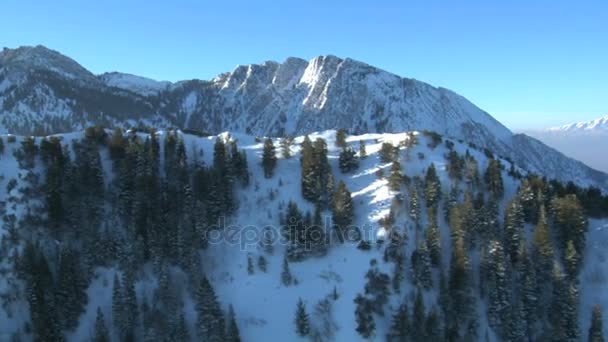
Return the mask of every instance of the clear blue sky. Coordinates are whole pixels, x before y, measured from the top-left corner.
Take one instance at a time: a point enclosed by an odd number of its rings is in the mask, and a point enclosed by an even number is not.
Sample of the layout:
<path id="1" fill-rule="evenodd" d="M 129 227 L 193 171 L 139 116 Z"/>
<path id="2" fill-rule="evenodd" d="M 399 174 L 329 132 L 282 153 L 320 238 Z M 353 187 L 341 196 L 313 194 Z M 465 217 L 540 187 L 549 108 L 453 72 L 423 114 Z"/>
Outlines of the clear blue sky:
<path id="1" fill-rule="evenodd" d="M 322 53 L 357 59 L 406 77 L 411 77 L 451 89 L 465 96 L 513 129 L 533 128 L 589 119 L 608 114 L 608 5 L 606 1 L 553 1 L 436 0 L 402 1 L 311 0 L 303 1 L 271 0 L 165 1 L 161 4 L 142 0 L 64 1 L 5 0 L 0 7 L 0 46 L 14 47 L 41 44 L 70 56 L 93 72 L 121 71 L 170 81 L 193 78 L 209 79 L 238 65 L 273 60 L 281 61 L 290 55 L 310 59 Z"/>

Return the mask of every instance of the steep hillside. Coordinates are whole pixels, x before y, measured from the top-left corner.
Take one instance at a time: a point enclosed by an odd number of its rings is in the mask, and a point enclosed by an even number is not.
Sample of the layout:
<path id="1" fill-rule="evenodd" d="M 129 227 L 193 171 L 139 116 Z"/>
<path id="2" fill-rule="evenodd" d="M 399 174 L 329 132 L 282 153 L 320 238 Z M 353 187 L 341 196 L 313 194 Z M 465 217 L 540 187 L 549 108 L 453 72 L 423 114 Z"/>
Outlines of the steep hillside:
<path id="1" fill-rule="evenodd" d="M 2 227 L 0 334 L 29 340 L 42 333 L 51 342 L 63 331 L 68 341 L 90 340 L 106 327 L 112 340 L 131 336 L 138 340 L 195 340 L 218 335 L 220 320 L 231 327 L 231 307 L 243 341 L 284 340 L 361 340 L 369 332 L 369 340 L 382 341 L 404 329 L 411 338 L 429 340 L 503 339 L 587 334 L 592 305 L 608 306 L 603 250 L 608 238 L 605 220 L 590 220 L 588 230 L 586 220 L 562 222 L 561 214 L 577 218 L 583 208 L 560 187 L 535 178 L 525 179 L 526 171 L 473 147 L 429 133 L 368 134 L 347 136 L 344 142 L 332 131 L 310 134 L 309 141 L 299 136 L 290 144 L 274 138 L 278 159 L 274 167 L 269 141 L 238 133 L 204 137 L 164 131 L 153 134 L 130 132 L 124 135 L 93 130 L 44 138 L 2 136 L 3 148 L 0 157 L 0 206 Z M 299 298 L 303 301 L 310 326 L 306 337 L 296 336 L 295 312 Z M 288 233 L 302 228 L 303 221 L 308 230 L 319 224 L 326 239 L 303 238 Z M 537 233 L 544 222 L 540 207 L 547 203 L 547 222 L 554 238 Z M 562 257 L 564 224 L 570 224 L 569 254 Z M 395 326 L 394 314 L 407 314 L 412 325 Z M 556 255 L 543 260 L 536 252 L 547 247 Z M 541 291 L 535 304 L 527 291 Z M 555 274 L 542 265 L 557 262 Z M 527 316 L 532 306 L 545 310 Z M 263 238 L 269 231 L 281 241 Z M 581 197 L 585 211 L 589 201 Z M 302 212 L 302 220 L 290 220 Z M 566 291 L 570 286 L 581 293 Z"/>
<path id="2" fill-rule="evenodd" d="M 257 65 L 240 66 L 209 81 L 191 80 L 169 84 L 127 74 L 113 73 L 95 76 L 74 61 L 42 46 L 4 50 L 0 55 L 0 130 L 15 134 L 50 133 L 72 131 L 98 124 L 108 127 L 126 127 L 149 126 L 162 128 L 173 127 L 198 130 L 215 134 L 226 131 L 269 136 L 300 135 L 322 130 L 344 128 L 353 133 L 394 133 L 413 130 L 430 130 L 489 149 L 516 162 L 520 166 L 548 177 L 608 189 L 608 176 L 574 162 L 526 136 L 513 136 L 508 129 L 463 97 L 447 89 L 434 87 L 423 82 L 398 76 L 358 61 L 330 56 L 321 56 L 308 61 L 290 57 L 282 63 L 268 62 Z"/>

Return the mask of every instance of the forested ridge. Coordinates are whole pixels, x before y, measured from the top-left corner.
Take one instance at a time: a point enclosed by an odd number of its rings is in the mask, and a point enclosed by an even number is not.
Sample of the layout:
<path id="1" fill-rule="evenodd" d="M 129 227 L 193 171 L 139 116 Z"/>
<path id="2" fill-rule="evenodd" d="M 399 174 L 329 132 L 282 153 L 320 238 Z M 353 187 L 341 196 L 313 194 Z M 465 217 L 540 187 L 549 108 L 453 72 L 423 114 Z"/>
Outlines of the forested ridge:
<path id="1" fill-rule="evenodd" d="M 0 324 L 10 340 L 177 341 L 246 341 L 252 323 L 239 318 L 239 308 L 223 293 L 214 269 L 206 261 L 225 241 L 217 238 L 231 224 L 244 227 L 250 214 L 260 236 L 255 248 L 240 251 L 244 272 L 227 272 L 238 282 L 265 274 L 276 279 L 277 292 L 289 290 L 290 334 L 316 341 L 337 340 L 348 329 L 360 339 L 399 341 L 474 341 L 478 340 L 603 341 L 602 307 L 598 305 L 588 312 L 580 312 L 581 270 L 585 264 L 589 218 L 600 219 L 608 216 L 608 198 L 597 189 L 564 184 L 529 173 L 490 151 L 443 138 L 432 132 L 401 134 L 395 139 L 350 136 L 346 130 L 296 138 L 257 138 L 224 134 L 214 137 L 188 135 L 178 131 L 154 131 L 89 128 L 84 133 L 39 137 L 2 136 L 0 140 L 2 232 L 0 263 L 5 279 L 0 287 L 4 324 Z M 344 255 L 345 267 L 366 269 L 359 283 L 330 282 L 314 303 L 308 291 L 297 292 L 309 279 L 298 275 L 299 264 L 322 264 L 337 254 Z M 383 189 L 385 206 L 362 202 L 361 195 L 371 185 Z M 111 274 L 102 286 L 109 295 L 107 304 L 92 298 L 92 290 Z M 355 254 L 368 256 L 368 264 L 350 264 L 346 258 Z M 348 317 L 334 313 L 346 300 L 353 309 Z M 152 290 L 142 292 L 143 281 L 152 281 Z M 592 322 L 583 328 L 579 323 L 581 315 Z M 357 179 L 365 175 L 373 180 L 363 185 Z M 347 288 L 356 287 L 354 296 L 346 296 Z"/>

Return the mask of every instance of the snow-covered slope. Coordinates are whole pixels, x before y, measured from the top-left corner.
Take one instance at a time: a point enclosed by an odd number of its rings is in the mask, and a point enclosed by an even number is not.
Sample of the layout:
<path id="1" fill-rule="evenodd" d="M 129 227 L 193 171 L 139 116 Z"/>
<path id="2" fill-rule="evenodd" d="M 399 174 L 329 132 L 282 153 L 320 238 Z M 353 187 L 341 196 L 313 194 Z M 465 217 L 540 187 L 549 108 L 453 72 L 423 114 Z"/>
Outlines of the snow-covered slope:
<path id="1" fill-rule="evenodd" d="M 274 178 L 266 179 L 262 173 L 261 160 L 263 144 L 255 137 L 237 133 L 223 133 L 222 138 L 231 136 L 247 154 L 252 185 L 237 192 L 239 205 L 237 213 L 229 222 L 236 227 L 247 227 L 231 242 L 212 243 L 202 256 L 203 268 L 216 290 L 223 309 L 233 304 L 243 341 L 262 341 L 273 340 L 292 341 L 301 340 L 294 334 L 294 313 L 299 297 L 307 304 L 313 327 L 320 322 L 312 313 L 315 304 L 336 289 L 340 297 L 333 302 L 333 316 L 336 326 L 334 341 L 361 341 L 355 329 L 354 314 L 355 309 L 354 298 L 365 286 L 365 275 L 372 259 L 378 260 L 380 271 L 392 274 L 393 265 L 383 261 L 384 246 L 374 244 L 370 251 L 358 250 L 355 244 L 335 244 L 326 256 L 291 264 L 291 270 L 298 283 L 294 286 L 282 286 L 281 281 L 283 246 L 277 246 L 273 255 L 267 255 L 269 271 L 263 272 L 256 267 L 253 275 L 247 272 L 247 258 L 262 255 L 259 245 L 261 229 L 268 226 L 278 228 L 279 220 L 278 214 L 288 201 L 295 201 L 302 210 L 310 211 L 315 208 L 301 197 L 301 168 L 298 154 L 303 137 L 297 137 L 291 151 L 295 155 L 290 159 L 279 159 Z M 409 134 L 366 134 L 347 137 L 347 142 L 356 149 L 364 141 L 368 158 L 362 159 L 359 169 L 352 173 L 342 174 L 337 167 L 339 150 L 335 145 L 335 130 L 310 134 L 312 141 L 319 137 L 327 141 L 331 167 L 338 181 L 344 181 L 352 193 L 355 207 L 355 224 L 363 229 L 365 238 L 375 243 L 387 233 L 378 224 L 379 219 L 386 216 L 397 193 L 389 189 L 387 178 L 391 164 L 380 162 L 379 153 L 382 143 L 388 142 L 396 146 L 409 139 Z M 608 292 L 603 246 L 608 240 L 606 221 L 596 220 L 591 223 L 589 235 L 592 240 L 581 279 L 582 297 L 580 311 L 581 329 L 588 329 L 590 308 L 595 304 L 608 305 L 608 297 L 601 295 Z M 0 159 L 0 203 L 6 203 L 6 214 L 24 215 L 32 204 L 20 200 L 20 190 L 31 177 L 19 167 L 14 155 L 23 138 L 18 136 L 15 142 L 8 143 L 8 136 L 2 136 L 6 148 Z M 412 147 L 400 147 L 399 158 L 404 172 L 409 178 L 422 177 L 432 162 L 436 167 L 445 193 L 453 184 L 447 174 L 445 155 L 450 151 L 445 143 L 432 149 L 430 137 L 415 132 L 420 142 Z M 89 302 L 76 330 L 68 335 L 70 341 L 88 340 L 92 336 L 97 307 L 101 308 L 109 322 L 112 315 L 112 282 L 117 268 L 96 268 L 94 279 L 88 290 Z M 23 332 L 23 322 L 29 319 L 24 298 L 11 297 L 23 290 L 13 271 L 10 258 L 0 260 L 5 273 L 0 282 L 1 298 L 14 298 L 7 306 L 0 307 L 0 332 L 8 336 L 17 331 Z M 383 341 L 389 327 L 391 314 L 402 301 L 415 295 L 411 274 L 407 273 L 401 294 L 392 293 L 386 309 L 387 318 L 376 318 L 376 341 Z M 203 137 L 182 134 L 189 161 L 197 160 L 212 165 L 215 136 Z M 396 215 L 396 226 L 410 238 L 403 251 L 407 257 L 406 264 L 409 270 L 409 257 L 428 224 L 425 213 L 422 220 L 422 231 L 417 230 L 406 209 Z M 136 285 L 140 305 L 146 297 L 150 301 L 159 283 L 155 275 L 146 267 Z M 480 173 L 487 167 L 489 160 L 485 153 L 466 144 L 455 142 L 453 149 L 461 155 L 468 153 L 478 161 Z M 477 298 L 476 307 L 480 315 L 479 326 L 480 336 L 493 341 L 495 337 L 485 318 L 485 304 Z M 503 171 L 505 200 L 499 203 L 501 213 L 507 201 L 515 195 L 520 182 Z M 195 336 L 195 310 L 192 298 L 186 293 L 183 308 L 191 336 Z M 444 259 L 449 260 L 450 229 L 441 213 L 439 217 Z M 427 310 L 436 305 L 438 293 L 437 287 L 423 293 Z M 112 163 L 105 148 L 101 153 L 106 183 L 112 172 Z M 60 136 L 64 144 L 83 137 L 82 132 Z M 17 184 L 11 192 L 6 191 L 8 183 L 15 178 Z M 406 194 L 404 208 L 410 207 L 410 197 Z M 166 132 L 158 132 L 162 143 Z M 501 160 L 508 171 L 509 161 Z M 175 270 L 175 278 L 179 279 L 180 270 Z M 0 236 L 9 233 L 2 227 Z M 34 172 L 44 173 L 38 166 Z M 24 334 L 25 340 L 32 336 Z"/>
<path id="2" fill-rule="evenodd" d="M 98 76 L 106 85 L 123 89 L 145 96 L 150 96 L 157 95 L 162 91 L 167 89 L 172 84 L 167 81 L 158 81 L 143 77 L 130 74 L 115 72 L 105 73 Z"/>
<path id="3" fill-rule="evenodd" d="M 4 50 L 0 58 L 0 130 L 18 134 L 66 132 L 84 128 L 90 125 L 175 127 L 193 129 L 211 133 L 226 131 L 268 136 L 298 135 L 329 129 L 343 128 L 357 134 L 430 130 L 489 149 L 532 171 L 554 178 L 608 189 L 608 175 L 594 171 L 582 164 L 574 162 L 526 136 L 514 136 L 507 128 L 463 97 L 447 89 L 434 87 L 421 81 L 401 77 L 355 60 L 322 55 L 309 61 L 290 57 L 282 63 L 273 62 L 240 66 L 209 81 L 191 80 L 168 85 L 136 76 L 113 73 L 95 77 L 74 61 L 54 51 L 39 46 Z"/>

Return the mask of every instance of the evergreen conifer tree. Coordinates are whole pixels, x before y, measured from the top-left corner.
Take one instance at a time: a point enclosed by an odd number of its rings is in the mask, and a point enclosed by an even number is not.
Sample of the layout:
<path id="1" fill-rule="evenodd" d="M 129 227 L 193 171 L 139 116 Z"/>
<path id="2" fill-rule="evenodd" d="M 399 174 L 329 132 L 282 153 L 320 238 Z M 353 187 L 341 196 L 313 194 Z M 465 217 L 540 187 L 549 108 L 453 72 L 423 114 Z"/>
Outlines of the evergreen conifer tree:
<path id="1" fill-rule="evenodd" d="M 363 296 L 364 295 L 358 294 L 354 301 L 356 305 L 355 314 L 355 318 L 357 325 L 356 330 L 363 338 L 368 339 L 374 336 L 375 332 L 375 323 L 374 318 L 372 314 L 372 305 L 368 299 Z"/>
<path id="2" fill-rule="evenodd" d="M 273 176 L 277 161 L 276 152 L 274 144 L 271 138 L 266 138 L 264 144 L 262 162 L 264 173 L 265 178 L 270 178 Z"/>
<path id="3" fill-rule="evenodd" d="M 336 136 L 335 145 L 340 148 L 345 149 L 347 146 L 346 140 L 347 132 L 345 129 L 338 129 L 336 133 Z"/>
<path id="4" fill-rule="evenodd" d="M 412 326 L 411 333 L 412 331 L 412 341 L 423 341 L 425 336 L 425 328 L 424 323 L 426 319 L 426 311 L 422 294 L 422 292 L 419 288 L 416 292 L 416 296 L 414 301 L 413 314 L 413 322 L 415 322 Z"/>
<path id="5" fill-rule="evenodd" d="M 229 306 L 227 322 L 225 340 L 223 341 L 230 342 L 241 342 L 240 332 L 236 320 L 236 316 L 232 305 Z"/>
<path id="6" fill-rule="evenodd" d="M 310 325 L 308 313 L 306 311 L 306 307 L 304 303 L 300 297 L 297 304 L 295 320 L 296 329 L 296 333 L 300 336 L 304 337 L 310 335 Z"/>
<path id="7" fill-rule="evenodd" d="M 392 191 L 399 191 L 403 182 L 403 176 L 400 163 L 397 161 L 393 161 L 391 168 L 389 179 L 389 186 Z"/>
<path id="8" fill-rule="evenodd" d="M 348 173 L 352 171 L 357 169 L 359 165 L 358 157 L 357 157 L 355 152 L 352 148 L 346 147 L 340 152 L 339 159 L 339 167 L 342 173 Z"/>
<path id="9" fill-rule="evenodd" d="M 220 342 L 225 340 L 225 324 L 223 314 L 213 288 L 205 276 L 198 287 L 195 294 L 196 303 L 195 308 L 197 312 L 198 316 L 196 325 L 198 337 L 205 341 Z"/>
<path id="10" fill-rule="evenodd" d="M 354 216 L 354 209 L 350 191 L 347 188 L 345 183 L 342 181 L 338 184 L 338 188 L 334 196 L 333 211 L 333 222 L 340 230 L 341 237 L 343 237 L 343 233 L 345 232 L 347 227 L 352 223 Z"/>
<path id="11" fill-rule="evenodd" d="M 293 138 L 286 136 L 287 137 L 283 137 L 280 141 L 280 145 L 282 157 L 285 159 L 287 159 L 291 158 L 292 154 L 291 150 L 291 146 L 293 143 Z"/>
<path id="12" fill-rule="evenodd" d="M 96 317 L 94 338 L 94 342 L 110 342 L 110 339 L 108 329 L 107 329 L 103 313 L 102 314 L 101 308 L 98 307 Z"/>
<path id="13" fill-rule="evenodd" d="M 441 193 L 441 185 L 438 177 L 436 171 L 435 165 L 432 162 L 427 171 L 425 178 L 425 191 L 427 207 L 432 207 L 437 205 L 440 199 Z"/>
<path id="14" fill-rule="evenodd" d="M 397 309 L 397 310 L 393 316 L 391 325 L 390 330 L 387 336 L 387 341 L 402 342 L 409 341 L 410 337 L 411 329 L 408 308 L 406 302 L 402 302 Z"/>
<path id="15" fill-rule="evenodd" d="M 512 264 L 514 264 L 520 260 L 517 260 L 519 251 L 519 247 L 523 238 L 524 220 L 523 208 L 516 196 L 507 206 L 505 214 L 505 223 L 504 227 L 505 235 L 505 251 Z"/>
<path id="16" fill-rule="evenodd" d="M 592 310 L 591 322 L 588 334 L 588 342 L 604 342 L 603 321 L 602 309 L 599 305 L 595 305 Z"/>
<path id="17" fill-rule="evenodd" d="M 293 283 L 293 277 L 290 270 L 288 262 L 286 256 L 283 260 L 283 263 L 281 277 L 281 281 L 284 286 L 291 286 Z"/>
<path id="18" fill-rule="evenodd" d="M 504 192 L 504 186 L 501 171 L 502 173 L 502 166 L 499 160 L 495 159 L 491 159 L 489 163 L 488 167 L 484 176 L 486 184 L 492 195 L 496 199 L 502 199 Z"/>
<path id="19" fill-rule="evenodd" d="M 437 267 L 441 264 L 441 239 L 439 227 L 437 219 L 437 210 L 433 207 L 429 209 L 429 226 L 426 232 L 426 244 L 428 247 L 431 264 L 432 266 Z"/>

